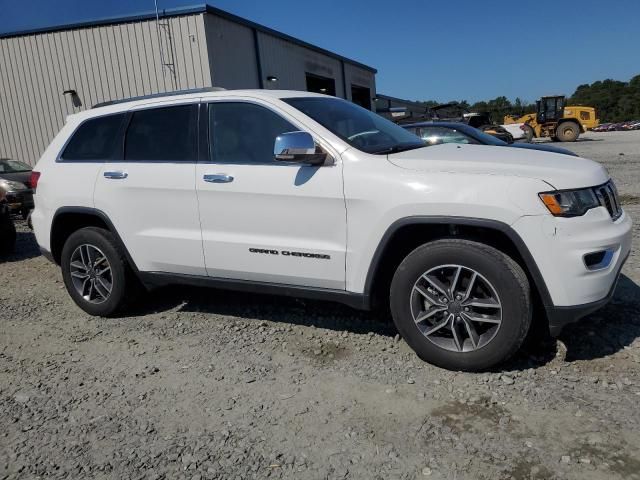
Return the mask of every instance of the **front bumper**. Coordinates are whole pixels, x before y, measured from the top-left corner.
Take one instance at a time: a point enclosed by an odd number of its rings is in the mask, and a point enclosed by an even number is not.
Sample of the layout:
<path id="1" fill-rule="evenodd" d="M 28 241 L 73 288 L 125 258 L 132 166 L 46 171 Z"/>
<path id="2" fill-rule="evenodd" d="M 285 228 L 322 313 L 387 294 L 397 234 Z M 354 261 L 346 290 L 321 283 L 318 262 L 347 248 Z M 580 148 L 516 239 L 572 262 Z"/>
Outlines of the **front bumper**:
<path id="1" fill-rule="evenodd" d="M 589 211 L 581 217 L 560 218 L 549 215 L 522 217 L 512 226 L 521 238 L 527 240 L 527 246 L 539 270 L 548 292 L 548 296 L 542 295 L 552 333 L 557 335 L 564 325 L 575 321 L 605 305 L 614 294 L 616 284 L 623 266 L 630 252 L 632 239 L 632 223 L 630 218 L 624 211 L 618 220 L 613 221 L 604 206 Z M 606 263 L 590 269 L 585 262 L 585 256 L 600 251 L 608 252 Z"/>
<path id="2" fill-rule="evenodd" d="M 560 334 L 565 325 L 573 323 L 605 306 L 614 296 L 622 268 L 628 257 L 627 255 L 620 264 L 616 273 L 615 280 L 606 296 L 599 300 L 585 304 L 573 306 L 545 306 L 549 327 L 550 336 L 556 337 Z"/>

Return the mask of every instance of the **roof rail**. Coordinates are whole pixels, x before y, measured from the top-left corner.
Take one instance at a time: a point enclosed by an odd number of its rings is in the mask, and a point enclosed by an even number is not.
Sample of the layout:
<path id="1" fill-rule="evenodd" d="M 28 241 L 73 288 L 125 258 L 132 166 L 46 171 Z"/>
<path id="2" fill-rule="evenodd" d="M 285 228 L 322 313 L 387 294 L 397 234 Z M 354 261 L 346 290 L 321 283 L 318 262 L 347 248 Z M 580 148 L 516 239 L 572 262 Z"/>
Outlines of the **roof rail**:
<path id="1" fill-rule="evenodd" d="M 189 89 L 166 92 L 128 98 L 124 99 L 101 102 L 94 105 L 90 108 L 97 108 L 112 105 L 134 101 L 141 100 L 181 95 L 188 94 L 222 91 L 227 90 L 221 87 L 205 87 L 203 88 Z"/>

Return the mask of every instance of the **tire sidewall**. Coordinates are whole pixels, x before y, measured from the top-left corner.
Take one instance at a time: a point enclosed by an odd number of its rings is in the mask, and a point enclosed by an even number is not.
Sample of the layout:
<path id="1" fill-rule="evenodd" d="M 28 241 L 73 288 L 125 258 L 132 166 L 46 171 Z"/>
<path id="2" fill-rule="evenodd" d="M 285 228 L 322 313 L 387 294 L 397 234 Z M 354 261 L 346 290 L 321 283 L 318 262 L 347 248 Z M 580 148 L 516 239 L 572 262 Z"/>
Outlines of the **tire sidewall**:
<path id="1" fill-rule="evenodd" d="M 424 361 L 446 368 L 460 370 L 484 370 L 504 360 L 520 347 L 529 325 L 531 314 L 528 299 L 528 291 L 523 291 L 521 282 L 509 267 L 509 262 L 505 262 L 504 255 L 494 249 L 495 255 L 487 255 L 487 247 L 479 248 L 472 242 L 466 242 L 462 245 L 447 245 L 448 242 L 435 242 L 420 247 L 409 254 L 399 267 L 392 282 L 390 303 L 394 321 L 401 335 Z M 448 264 L 460 265 L 473 269 L 484 277 L 492 284 L 498 295 L 502 306 L 502 322 L 496 335 L 489 343 L 478 349 L 470 352 L 454 352 L 445 350 L 435 345 L 420 332 L 413 319 L 410 306 L 410 295 L 415 283 L 421 275 L 435 267 Z"/>
<path id="2" fill-rule="evenodd" d="M 93 228 L 84 228 L 73 233 L 67 240 L 64 245 L 61 256 L 61 268 L 64 284 L 69 294 L 77 305 L 86 312 L 95 316 L 110 316 L 118 310 L 125 296 L 126 282 L 126 266 L 117 250 L 108 237 L 108 232 Z M 94 304 L 87 301 L 76 291 L 71 279 L 70 262 L 71 257 L 76 248 L 83 244 L 92 245 L 101 250 L 106 257 L 111 267 L 113 286 L 110 296 L 104 303 Z"/>
<path id="3" fill-rule="evenodd" d="M 571 142 L 576 140 L 579 134 L 579 128 L 572 122 L 565 122 L 558 125 L 558 129 L 560 133 L 557 137 L 560 141 L 567 142 Z M 565 137 L 564 131 L 567 127 L 571 128 L 574 134 L 570 137 Z"/>

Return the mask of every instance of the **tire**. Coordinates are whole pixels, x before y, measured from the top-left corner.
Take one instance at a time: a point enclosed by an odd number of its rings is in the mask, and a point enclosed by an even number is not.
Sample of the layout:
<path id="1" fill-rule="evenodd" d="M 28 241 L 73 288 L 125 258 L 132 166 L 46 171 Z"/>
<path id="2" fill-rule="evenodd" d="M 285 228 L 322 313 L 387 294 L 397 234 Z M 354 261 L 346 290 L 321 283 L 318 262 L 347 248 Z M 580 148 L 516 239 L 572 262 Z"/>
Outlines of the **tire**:
<path id="1" fill-rule="evenodd" d="M 121 248 L 112 233 L 104 229 L 93 227 L 85 227 L 71 234 L 63 246 L 61 257 L 61 267 L 63 279 L 68 292 L 76 304 L 89 315 L 108 317 L 120 313 L 127 307 L 138 292 L 139 284 L 132 271 Z M 72 275 L 72 270 L 76 274 L 84 274 L 90 270 L 73 267 L 72 262 L 76 265 L 88 256 L 90 260 L 100 259 L 100 253 L 104 256 L 107 263 L 103 261 L 94 263 L 90 261 L 84 263 L 93 265 L 87 278 L 77 278 Z M 111 271 L 103 273 L 102 282 L 99 282 L 98 275 L 107 265 Z M 85 295 L 81 294 L 78 285 L 81 281 L 85 286 L 84 291 Z M 111 287 L 110 291 L 106 290 L 109 284 Z M 92 279 L 94 284 L 93 291 L 91 285 Z M 90 247 L 88 253 L 86 247 Z"/>
<path id="2" fill-rule="evenodd" d="M 474 241 L 458 239 L 444 239 L 422 245 L 409 254 L 398 267 L 393 278 L 390 291 L 390 303 L 393 320 L 400 334 L 421 359 L 427 362 L 450 370 L 475 371 L 485 370 L 505 361 L 520 348 L 531 326 L 532 310 L 529 282 L 523 269 L 512 259 L 495 248 Z M 423 294 L 433 298 L 433 294 L 427 291 L 432 284 L 425 280 L 425 275 L 432 281 L 441 279 L 439 286 L 445 290 L 452 285 L 441 275 L 450 272 L 449 279 L 453 279 L 460 266 L 457 291 L 462 292 L 458 299 L 447 303 L 446 310 L 440 311 L 441 307 L 430 303 Z M 464 301 L 464 293 L 474 277 L 468 304 Z M 415 319 L 423 314 L 432 316 L 418 324 Z M 467 323 L 472 324 L 475 336 L 475 346 Z M 454 335 L 450 326 L 453 321 L 458 335 Z M 432 328 L 435 332 L 427 333 Z"/>
<path id="3" fill-rule="evenodd" d="M 16 238 L 16 231 L 15 226 L 9 215 L 4 216 L 0 216 L 0 255 L 8 255 L 14 252 L 15 248 Z"/>
<path id="4" fill-rule="evenodd" d="M 525 139 L 527 143 L 531 143 L 535 135 L 532 127 L 528 125 L 525 125 L 524 127 Z"/>
<path id="5" fill-rule="evenodd" d="M 578 126 L 573 122 L 562 122 L 557 126 L 556 131 L 556 137 L 558 141 L 565 142 L 574 142 L 579 136 L 580 131 Z"/>

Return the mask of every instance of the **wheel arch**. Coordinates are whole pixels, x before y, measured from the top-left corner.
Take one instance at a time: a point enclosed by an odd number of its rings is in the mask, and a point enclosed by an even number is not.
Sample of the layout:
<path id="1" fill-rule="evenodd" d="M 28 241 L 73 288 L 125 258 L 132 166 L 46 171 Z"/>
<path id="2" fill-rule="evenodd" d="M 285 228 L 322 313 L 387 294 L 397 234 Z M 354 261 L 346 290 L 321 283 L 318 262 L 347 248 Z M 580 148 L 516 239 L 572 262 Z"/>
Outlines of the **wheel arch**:
<path id="1" fill-rule="evenodd" d="M 366 276 L 364 292 L 371 302 L 380 301 L 380 294 L 385 292 L 398 265 L 412 250 L 427 242 L 444 238 L 462 238 L 479 241 L 494 247 L 513 258 L 524 269 L 532 287 L 532 293 L 546 311 L 553 304 L 547 286 L 528 248 L 522 239 L 508 224 L 495 220 L 460 217 L 429 217 L 415 216 L 400 219 L 393 223 L 384 234 L 373 256 Z"/>
<path id="2" fill-rule="evenodd" d="M 64 244 L 71 234 L 80 229 L 86 227 L 98 227 L 109 231 L 114 236 L 120 247 L 125 254 L 126 258 L 134 272 L 138 273 L 138 270 L 116 229 L 107 215 L 102 211 L 98 209 L 87 207 L 61 207 L 55 213 L 52 222 L 50 238 L 51 255 L 55 263 L 59 265 Z"/>

